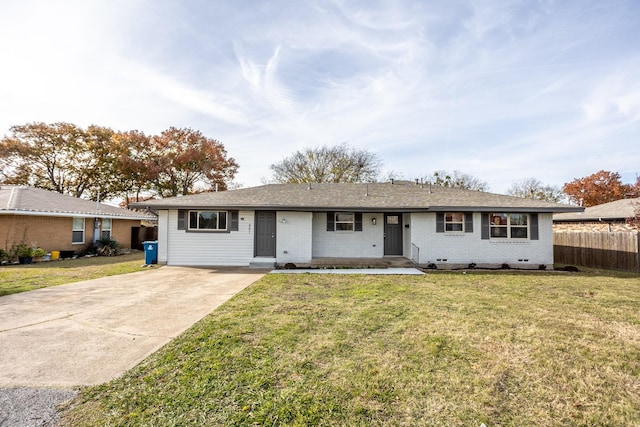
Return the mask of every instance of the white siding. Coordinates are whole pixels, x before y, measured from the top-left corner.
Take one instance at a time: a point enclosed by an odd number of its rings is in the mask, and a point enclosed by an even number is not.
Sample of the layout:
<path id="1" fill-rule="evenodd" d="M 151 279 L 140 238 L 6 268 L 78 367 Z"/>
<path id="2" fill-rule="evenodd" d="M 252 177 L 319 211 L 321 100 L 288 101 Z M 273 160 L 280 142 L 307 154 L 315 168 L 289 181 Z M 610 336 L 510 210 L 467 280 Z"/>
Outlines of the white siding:
<path id="1" fill-rule="evenodd" d="M 312 212 L 297 212 L 279 211 L 277 215 L 276 252 L 276 260 L 278 264 L 291 263 L 309 263 L 312 258 Z"/>
<path id="2" fill-rule="evenodd" d="M 313 213 L 313 247 L 312 252 L 313 258 L 329 257 L 370 258 L 380 258 L 384 256 L 384 242 L 383 238 L 384 224 L 384 217 L 382 213 L 363 213 L 363 232 L 349 231 L 350 232 L 333 231 L 327 231 L 326 224 L 326 212 Z M 375 217 L 376 219 L 376 226 L 370 220 Z"/>
<path id="3" fill-rule="evenodd" d="M 177 210 L 169 210 L 168 215 L 166 238 L 159 233 L 159 239 L 163 238 L 167 239 L 167 264 L 171 265 L 200 266 L 248 266 L 253 258 L 254 234 L 254 211 L 239 211 L 239 230 L 227 233 L 189 232 L 177 229 Z M 163 244 L 162 239 L 158 244 Z"/>
<path id="4" fill-rule="evenodd" d="M 436 233 L 436 213 L 412 213 L 411 218 L 411 235 L 412 241 L 419 249 L 420 264 L 425 265 L 429 263 L 456 265 L 467 265 L 474 262 L 479 266 L 488 264 L 498 266 L 505 263 L 512 267 L 527 268 L 537 268 L 542 264 L 548 266 L 553 265 L 552 220 L 552 214 L 543 213 L 538 214 L 539 240 L 526 240 L 522 241 L 510 240 L 481 240 L 481 213 L 474 213 L 474 225 L 472 233 Z"/>
<path id="5" fill-rule="evenodd" d="M 169 244 L 168 239 L 168 210 L 160 210 L 158 214 L 158 264 L 166 264 L 167 262 L 168 253 L 167 249 Z"/>

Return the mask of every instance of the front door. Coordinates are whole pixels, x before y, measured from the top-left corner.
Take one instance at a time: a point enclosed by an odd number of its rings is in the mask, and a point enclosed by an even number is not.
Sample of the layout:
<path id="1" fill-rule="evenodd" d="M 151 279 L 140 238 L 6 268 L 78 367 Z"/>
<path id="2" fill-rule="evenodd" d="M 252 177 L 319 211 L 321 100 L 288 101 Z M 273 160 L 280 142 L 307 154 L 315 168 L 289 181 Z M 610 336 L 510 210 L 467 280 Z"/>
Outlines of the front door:
<path id="1" fill-rule="evenodd" d="M 273 211 L 256 211 L 255 216 L 255 257 L 276 257 L 276 213 Z"/>
<path id="2" fill-rule="evenodd" d="M 402 223 L 402 215 L 398 213 L 392 214 L 385 214 L 384 219 L 385 223 L 384 230 L 385 235 L 384 240 L 384 255 L 403 255 Z"/>

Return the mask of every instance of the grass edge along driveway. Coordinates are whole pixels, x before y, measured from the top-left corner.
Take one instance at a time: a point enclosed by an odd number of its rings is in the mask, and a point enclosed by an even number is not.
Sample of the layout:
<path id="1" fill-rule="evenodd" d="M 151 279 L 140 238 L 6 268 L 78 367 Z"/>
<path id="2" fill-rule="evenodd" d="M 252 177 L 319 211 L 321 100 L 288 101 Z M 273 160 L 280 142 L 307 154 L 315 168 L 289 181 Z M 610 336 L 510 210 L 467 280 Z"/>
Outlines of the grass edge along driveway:
<path id="1" fill-rule="evenodd" d="M 86 388 L 64 416 L 62 425 L 327 425 L 463 425 L 637 425 L 640 405 L 640 281 L 637 275 L 526 273 L 486 274 L 437 273 L 420 276 L 313 275 L 268 275 L 245 290 L 121 378 L 100 386 Z"/>

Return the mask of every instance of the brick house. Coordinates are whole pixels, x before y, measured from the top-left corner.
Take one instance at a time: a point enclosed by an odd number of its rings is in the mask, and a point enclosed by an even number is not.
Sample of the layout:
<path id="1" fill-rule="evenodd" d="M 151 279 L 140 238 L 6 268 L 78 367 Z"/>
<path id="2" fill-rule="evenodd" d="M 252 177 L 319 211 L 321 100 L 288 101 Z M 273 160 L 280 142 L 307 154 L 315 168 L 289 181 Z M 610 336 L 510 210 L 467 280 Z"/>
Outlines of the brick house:
<path id="1" fill-rule="evenodd" d="M 278 184 L 133 203 L 135 208 L 148 208 L 158 212 L 158 261 L 163 264 L 204 266 L 227 265 L 282 265 L 292 263 L 298 266 L 322 265 L 323 260 L 330 259 L 333 264 L 360 259 L 366 266 L 371 260 L 404 259 L 420 266 L 435 265 L 439 268 L 467 267 L 470 263 L 480 267 L 494 267 L 506 264 L 512 267 L 536 269 L 553 265 L 552 214 L 558 212 L 581 212 L 583 208 L 523 198 L 452 188 L 405 182 L 358 184 Z"/>
<path id="2" fill-rule="evenodd" d="M 640 198 L 632 198 L 628 199 L 623 199 L 603 204 L 585 208 L 583 212 L 574 212 L 556 213 L 553 217 L 553 228 L 554 232 L 578 231 L 598 232 L 626 232 L 636 230 L 628 223 L 628 219 L 635 217 L 636 208 L 640 208 Z"/>
<path id="3" fill-rule="evenodd" d="M 0 190 L 0 247 L 7 251 L 15 244 L 23 241 L 29 245 L 34 244 L 47 251 L 65 251 L 82 252 L 86 247 L 103 237 L 112 237 L 124 248 L 131 248 L 132 227 L 140 226 L 141 221 L 156 221 L 155 215 L 133 211 L 32 187 L 1 185 Z"/>

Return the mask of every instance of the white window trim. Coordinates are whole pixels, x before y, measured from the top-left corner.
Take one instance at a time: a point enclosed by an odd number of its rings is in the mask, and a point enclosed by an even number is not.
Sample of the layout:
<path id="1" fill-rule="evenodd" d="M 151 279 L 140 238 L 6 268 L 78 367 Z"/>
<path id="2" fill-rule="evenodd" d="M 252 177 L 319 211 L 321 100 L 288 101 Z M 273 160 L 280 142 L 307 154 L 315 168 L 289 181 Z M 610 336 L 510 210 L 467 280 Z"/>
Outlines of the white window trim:
<path id="1" fill-rule="evenodd" d="M 444 212 L 444 230 L 445 234 L 459 234 L 465 232 L 465 214 L 462 212 Z M 447 215 L 461 215 L 461 221 L 447 221 Z M 461 230 L 447 230 L 447 225 L 453 225 L 456 224 L 461 224 Z"/>
<path id="2" fill-rule="evenodd" d="M 72 244 L 75 245 L 81 245 L 85 244 L 86 234 L 86 222 L 85 224 L 86 219 L 82 217 L 74 217 L 72 220 Z M 76 232 L 82 232 L 82 241 L 77 242 L 73 240 L 73 234 Z M 76 219 L 82 220 L 82 229 L 76 229 L 75 226 Z"/>
<path id="3" fill-rule="evenodd" d="M 529 214 L 525 213 L 494 212 L 489 214 L 489 233 L 490 239 L 498 241 L 505 241 L 509 240 L 518 241 L 523 241 L 530 240 L 531 235 L 530 231 L 530 227 L 531 219 Z M 511 215 L 524 215 L 526 218 L 526 226 L 518 225 L 511 225 Z M 491 220 L 493 215 L 507 215 L 507 225 L 494 225 Z M 526 228 L 526 237 L 512 237 L 512 228 Z M 492 232 L 494 228 L 506 228 L 507 232 L 507 237 L 494 237 Z"/>
<path id="4" fill-rule="evenodd" d="M 355 212 L 334 212 L 334 231 L 340 233 L 348 233 L 355 232 Z M 339 221 L 338 218 L 339 215 L 351 215 L 351 220 L 347 221 Z M 350 229 L 342 230 L 338 229 L 338 224 L 349 224 L 351 225 Z"/>
<path id="5" fill-rule="evenodd" d="M 196 232 L 225 232 L 229 231 L 230 223 L 230 215 L 228 211 L 224 210 L 189 210 L 187 213 L 187 219 L 186 217 L 187 225 L 186 230 Z M 191 228 L 191 213 L 197 212 L 197 217 L 198 219 L 201 212 L 216 212 L 217 228 Z M 220 213 L 225 213 L 225 228 L 219 228 L 220 218 Z"/>

